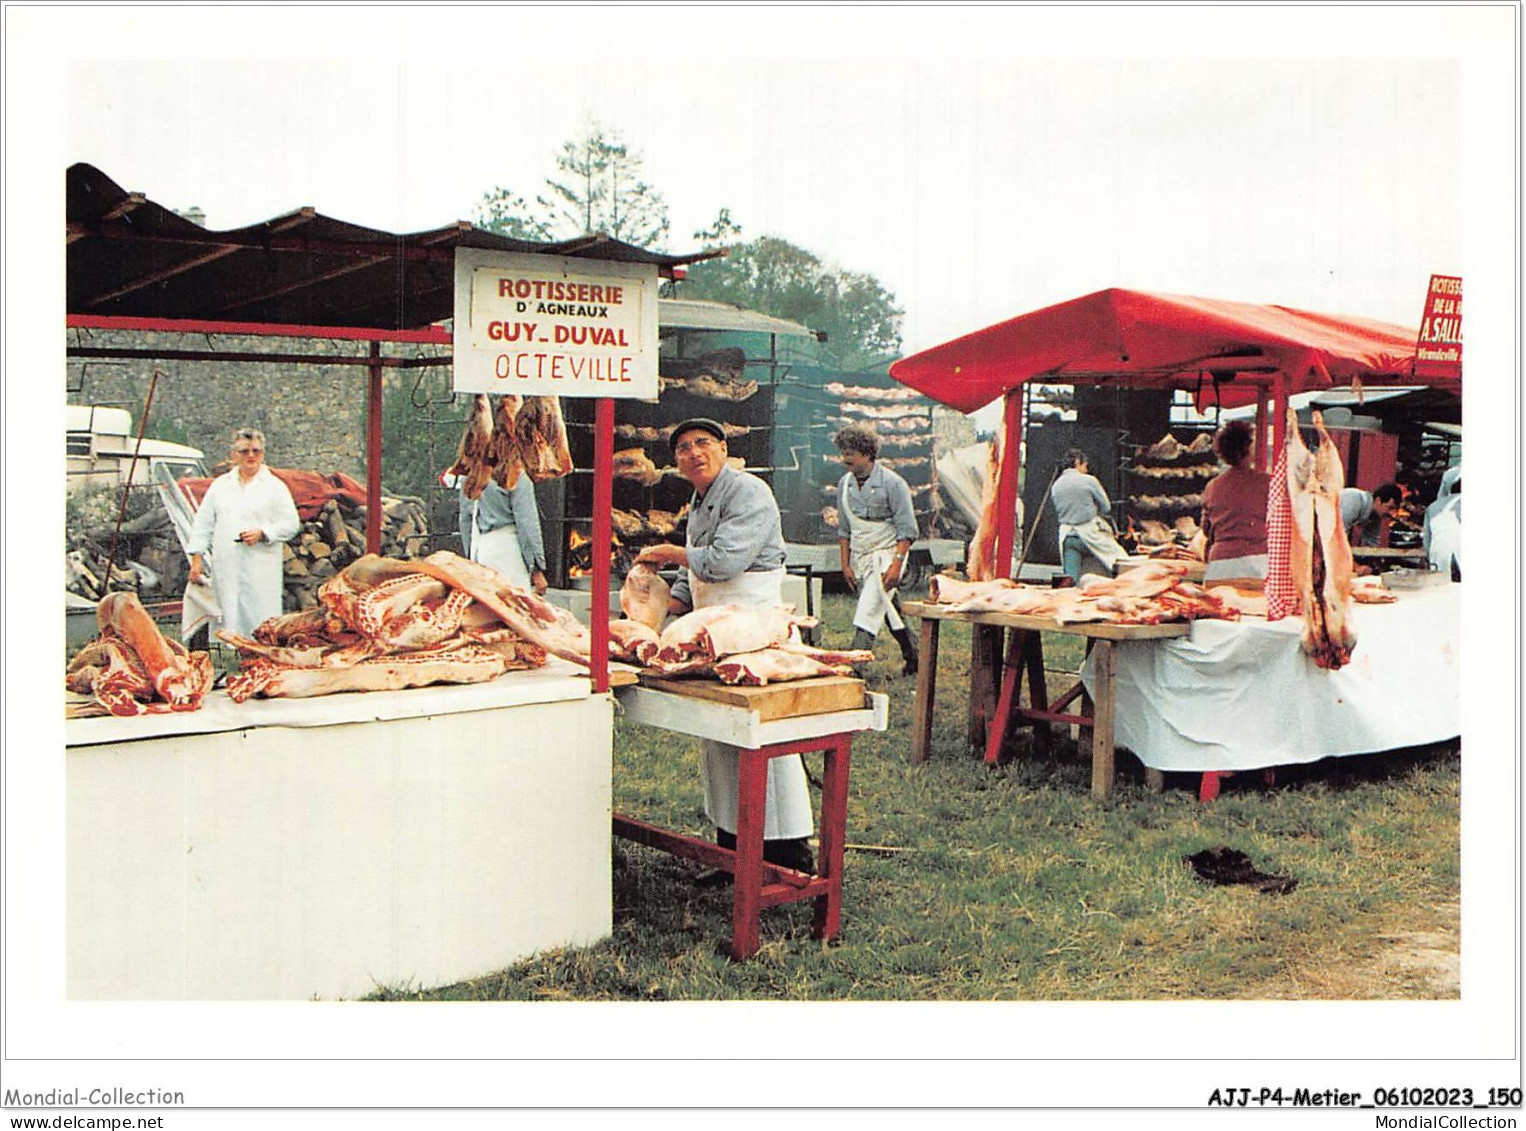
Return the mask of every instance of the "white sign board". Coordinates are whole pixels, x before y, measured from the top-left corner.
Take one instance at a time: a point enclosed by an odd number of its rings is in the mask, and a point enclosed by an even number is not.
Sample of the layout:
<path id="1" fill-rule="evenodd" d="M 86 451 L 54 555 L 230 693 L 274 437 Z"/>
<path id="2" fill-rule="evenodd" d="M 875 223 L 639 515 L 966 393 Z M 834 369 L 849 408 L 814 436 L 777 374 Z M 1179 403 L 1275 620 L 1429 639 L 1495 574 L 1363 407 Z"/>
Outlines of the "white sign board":
<path id="1" fill-rule="evenodd" d="M 656 265 L 457 248 L 455 261 L 454 392 L 652 399 L 658 397 L 658 275 Z"/>

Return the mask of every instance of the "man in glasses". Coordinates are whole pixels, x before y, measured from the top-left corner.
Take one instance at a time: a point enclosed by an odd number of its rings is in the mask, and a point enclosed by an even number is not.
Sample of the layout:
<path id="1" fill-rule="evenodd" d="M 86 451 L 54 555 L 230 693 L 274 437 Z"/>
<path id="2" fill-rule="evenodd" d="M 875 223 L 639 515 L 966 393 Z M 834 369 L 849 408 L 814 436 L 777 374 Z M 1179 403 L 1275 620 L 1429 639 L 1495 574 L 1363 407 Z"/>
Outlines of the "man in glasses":
<path id="1" fill-rule="evenodd" d="M 188 546 L 190 561 L 189 582 L 203 585 L 209 554 L 215 567 L 212 582 L 221 611 L 222 628 L 247 637 L 259 623 L 282 612 L 283 544 L 300 531 L 300 520 L 290 491 L 264 464 L 265 439 L 261 430 L 243 427 L 234 433 L 231 451 L 232 469 L 212 481 L 197 511 Z"/>
<path id="2" fill-rule="evenodd" d="M 663 544 L 645 548 L 636 560 L 660 567 L 681 567 L 670 597 L 670 612 L 678 616 L 695 608 L 731 604 L 771 607 L 781 605 L 785 555 L 779 508 L 768 486 L 756 477 L 727 465 L 728 450 L 723 425 L 710 418 L 692 418 L 676 426 L 669 439 L 677 467 L 693 487 L 685 547 Z M 799 755 L 768 760 L 764 856 L 770 863 L 814 873 L 814 860 L 807 842 L 814 826 L 805 770 Z M 735 848 L 738 762 L 734 747 L 704 739 L 701 744 L 701 769 L 706 815 L 717 826 L 717 841 L 722 847 Z"/>

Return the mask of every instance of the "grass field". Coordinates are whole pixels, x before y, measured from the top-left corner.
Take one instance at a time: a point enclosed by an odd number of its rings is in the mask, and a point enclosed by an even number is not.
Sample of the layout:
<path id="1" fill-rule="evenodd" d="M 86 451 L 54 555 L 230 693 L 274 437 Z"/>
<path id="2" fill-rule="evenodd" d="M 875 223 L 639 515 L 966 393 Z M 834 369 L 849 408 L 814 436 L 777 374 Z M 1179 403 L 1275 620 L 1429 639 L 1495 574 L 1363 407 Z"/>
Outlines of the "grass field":
<path id="1" fill-rule="evenodd" d="M 614 844 L 614 936 L 594 947 L 548 952 L 482 979 L 441 988 L 388 987 L 376 996 L 388 1000 L 905 1000 L 1408 999 L 1458 997 L 1460 755 L 1455 745 L 1328 761 L 1279 771 L 1273 786 L 1254 773 L 1229 779 L 1216 802 L 1199 804 L 1195 777 L 1168 775 L 1164 792 L 1147 791 L 1138 762 L 1120 751 L 1120 781 L 1106 803 L 1090 798 L 1089 770 L 1060 731 L 1054 755 L 990 768 L 963 749 L 963 697 L 967 687 L 968 629 L 952 623 L 943 627 L 937 721 L 931 759 L 919 767 L 906 763 L 913 680 L 901 677 L 894 642 L 883 634 L 866 680 L 891 695 L 891 727 L 854 741 L 842 937 L 830 945 L 811 938 L 808 903 L 765 911 L 760 952 L 744 965 L 728 960 L 730 888 L 696 886 L 697 866 L 636 845 Z M 692 741 L 617 722 L 613 800 L 618 811 L 697 835 L 707 835 Z M 1205 885 L 1181 857 L 1219 843 L 1240 849 L 1263 871 L 1297 878 L 1297 890 L 1285 895 Z M 826 644 L 846 645 L 852 608 L 845 595 L 827 596 Z M 1075 671 L 1082 654 L 1074 637 L 1045 641 L 1050 667 Z M 819 779 L 820 756 L 807 756 L 808 771 Z M 1074 680 L 1057 670 L 1057 687 Z"/>

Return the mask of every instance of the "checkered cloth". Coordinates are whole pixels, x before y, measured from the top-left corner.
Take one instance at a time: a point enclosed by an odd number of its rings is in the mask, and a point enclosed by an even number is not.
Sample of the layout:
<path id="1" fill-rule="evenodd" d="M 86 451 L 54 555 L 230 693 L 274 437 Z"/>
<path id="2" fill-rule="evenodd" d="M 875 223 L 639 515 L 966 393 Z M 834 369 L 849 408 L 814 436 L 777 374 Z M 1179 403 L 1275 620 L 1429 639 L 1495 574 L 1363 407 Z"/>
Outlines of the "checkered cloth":
<path id="1" fill-rule="evenodd" d="M 1267 602 L 1267 620 L 1274 621 L 1299 613 L 1299 598 L 1291 577 L 1289 564 L 1293 527 L 1293 519 L 1288 489 L 1287 465 L 1288 461 L 1286 440 L 1276 460 L 1269 487 L 1266 520 L 1267 542 L 1267 571 L 1264 589 Z"/>

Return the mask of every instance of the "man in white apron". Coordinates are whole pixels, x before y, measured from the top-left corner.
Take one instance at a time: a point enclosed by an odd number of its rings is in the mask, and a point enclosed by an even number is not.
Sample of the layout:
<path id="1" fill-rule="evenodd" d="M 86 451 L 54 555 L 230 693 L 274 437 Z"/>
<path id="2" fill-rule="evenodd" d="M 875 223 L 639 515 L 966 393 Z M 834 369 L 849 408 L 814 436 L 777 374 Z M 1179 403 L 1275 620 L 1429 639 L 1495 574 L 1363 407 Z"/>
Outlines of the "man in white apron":
<path id="1" fill-rule="evenodd" d="M 522 472 L 512 491 L 506 491 L 491 479 L 477 500 L 468 499 L 464 493 L 460 494 L 459 525 L 463 547 L 469 559 L 489 566 L 505 576 L 515 587 L 543 594 L 548 586 L 545 574 L 545 555 L 538 508 L 531 479 Z M 460 477 L 447 475 L 441 478 L 446 485 L 460 488 Z"/>
<path id="2" fill-rule="evenodd" d="M 264 464 L 265 440 L 261 431 L 245 427 L 235 432 L 230 457 L 234 468 L 212 481 L 197 510 L 187 546 L 190 564 L 188 578 L 191 587 L 205 584 L 206 559 L 210 556 L 214 567 L 211 580 L 224 629 L 246 637 L 263 621 L 282 613 L 283 556 L 281 546 L 300 532 L 300 520 L 290 491 Z"/>
<path id="3" fill-rule="evenodd" d="M 677 616 L 692 609 L 725 604 L 780 606 L 785 554 L 779 510 L 770 490 L 762 480 L 726 465 L 728 451 L 722 424 L 707 418 L 694 418 L 678 425 L 669 438 L 677 467 L 696 490 L 690 506 L 685 547 L 658 545 L 643 550 L 636 560 L 656 566 L 684 567 L 670 597 L 669 612 Z M 768 760 L 763 857 L 771 863 L 813 873 L 815 864 L 807 842 L 814 828 L 805 765 L 797 754 Z M 701 769 L 705 814 L 717 826 L 717 841 L 722 847 L 735 848 L 738 774 L 737 748 L 710 740 L 701 741 Z"/>
<path id="4" fill-rule="evenodd" d="M 1114 537 L 1106 516 L 1111 511 L 1111 502 L 1100 481 L 1088 473 L 1087 455 L 1079 449 L 1069 449 L 1065 457 L 1067 467 L 1055 480 L 1050 492 L 1059 525 L 1058 539 L 1061 558 L 1066 574 L 1076 581 L 1080 580 L 1083 551 L 1088 551 L 1112 572 L 1127 553 Z"/>
<path id="5" fill-rule="evenodd" d="M 916 674 L 918 661 L 915 645 L 898 606 L 898 590 L 906 557 L 918 533 L 910 489 L 902 477 L 878 463 L 879 437 L 868 425 L 849 424 L 837 433 L 835 442 L 846 470 L 838 485 L 838 529 L 843 578 L 860 593 L 853 621 L 856 630 L 851 648 L 870 649 L 881 625 L 887 621 L 903 655 L 903 675 Z"/>

